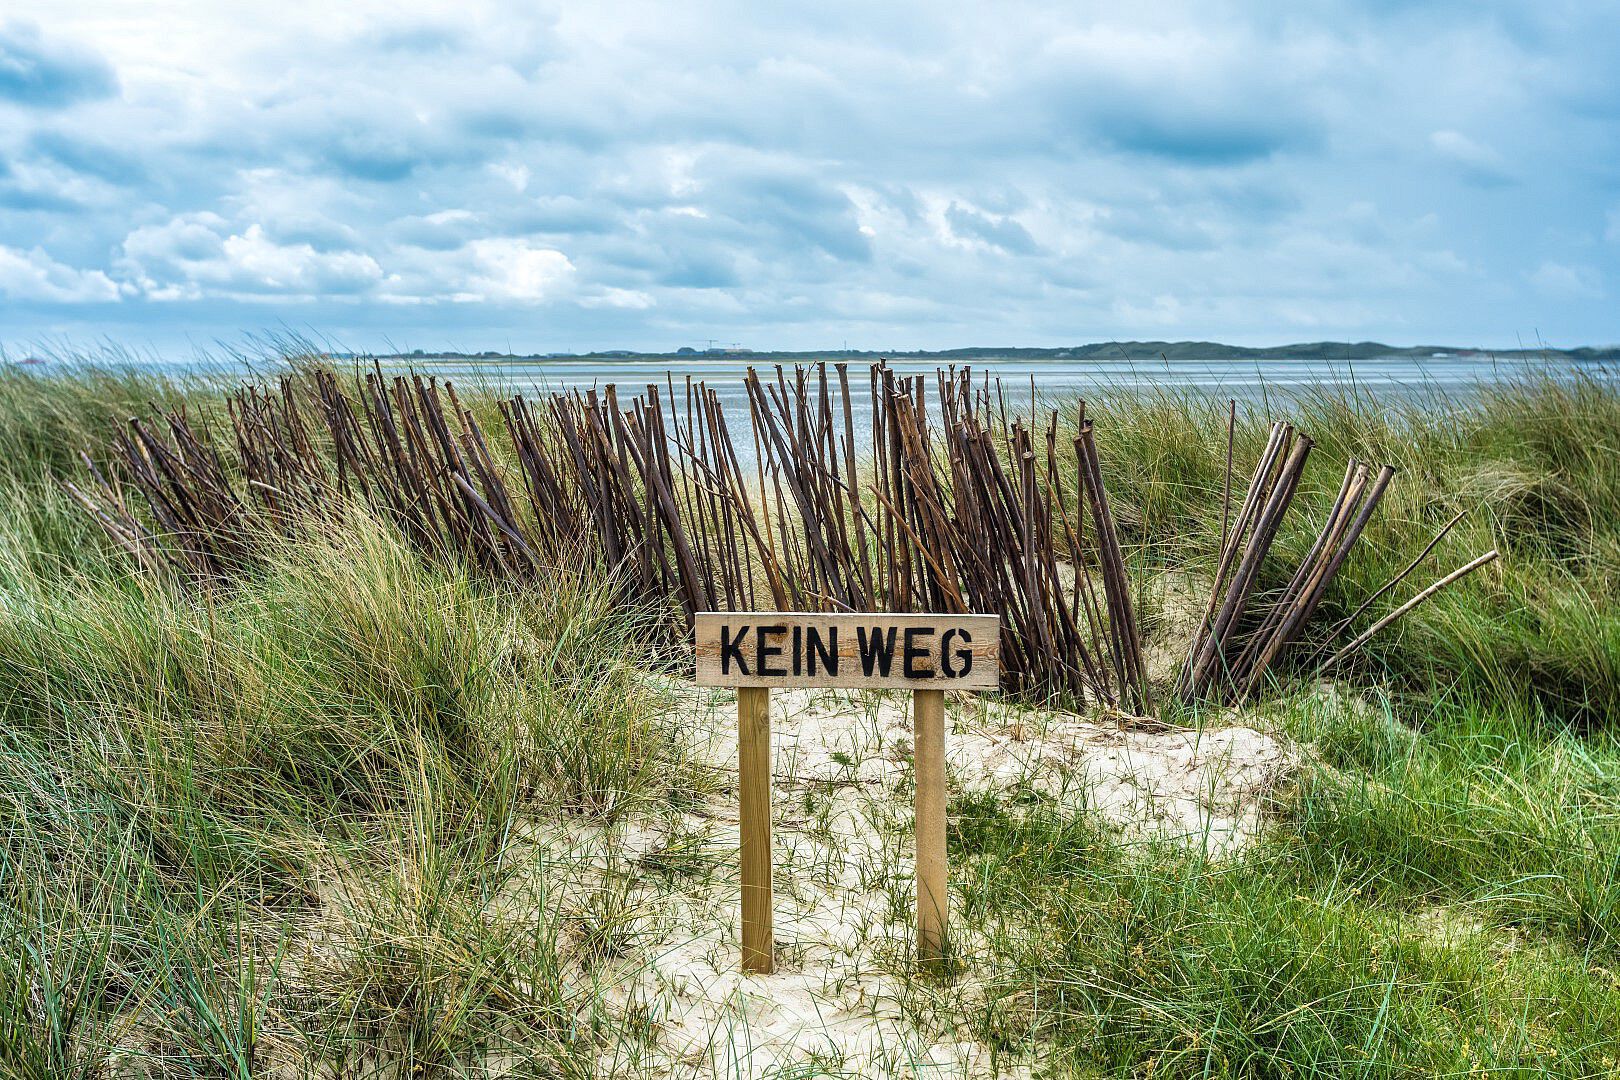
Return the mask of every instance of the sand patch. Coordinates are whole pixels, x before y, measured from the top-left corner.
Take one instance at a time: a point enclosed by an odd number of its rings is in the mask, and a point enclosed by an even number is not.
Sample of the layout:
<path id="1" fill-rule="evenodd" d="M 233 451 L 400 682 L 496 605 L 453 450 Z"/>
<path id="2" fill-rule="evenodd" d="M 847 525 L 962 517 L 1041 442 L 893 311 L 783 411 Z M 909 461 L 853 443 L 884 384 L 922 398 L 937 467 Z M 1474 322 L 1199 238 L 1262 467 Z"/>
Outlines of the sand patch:
<path id="1" fill-rule="evenodd" d="M 644 923 L 636 956 L 602 973 L 610 1008 L 644 1036 L 615 1048 L 603 1068 L 673 1075 L 762 1077 L 797 1070 L 872 1077 L 1018 1075 L 1028 1070 L 994 1066 L 988 1048 L 907 1013 L 904 973 L 911 947 L 910 720 L 907 698 L 899 696 L 799 690 L 773 693 L 777 973 L 745 976 L 738 968 L 735 792 L 728 789 L 699 811 L 617 829 L 611 845 L 640 880 L 657 915 Z M 1263 795 L 1289 767 L 1290 753 L 1277 739 L 1244 726 L 1142 732 L 1059 712 L 1030 711 L 968 699 L 948 703 L 947 763 L 954 791 L 1035 791 L 1100 817 L 1126 834 L 1176 837 L 1218 855 L 1256 835 Z M 682 726 L 693 732 L 715 769 L 735 774 L 734 695 L 680 685 L 673 688 Z"/>

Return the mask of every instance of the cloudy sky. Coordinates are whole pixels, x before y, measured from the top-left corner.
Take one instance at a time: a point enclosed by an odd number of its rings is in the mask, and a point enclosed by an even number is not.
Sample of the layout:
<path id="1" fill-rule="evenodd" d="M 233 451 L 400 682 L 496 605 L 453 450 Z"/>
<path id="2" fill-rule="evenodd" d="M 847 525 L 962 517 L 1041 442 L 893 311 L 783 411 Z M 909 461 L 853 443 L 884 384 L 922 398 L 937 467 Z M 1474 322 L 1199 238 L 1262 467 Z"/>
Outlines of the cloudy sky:
<path id="1" fill-rule="evenodd" d="M 1271 343 L 1328 338 L 1499 345 L 1620 341 L 1620 5 L 1579 0 L 1440 2 L 874 4 L 826 0 L 799 9 L 739 2 L 543 4 L 159 0 L 9 0 L 0 11 L 0 346 L 109 339 L 168 350 L 285 326 L 357 348 L 669 348 L 716 339 L 759 347 L 934 347 L 1159 338 Z"/>

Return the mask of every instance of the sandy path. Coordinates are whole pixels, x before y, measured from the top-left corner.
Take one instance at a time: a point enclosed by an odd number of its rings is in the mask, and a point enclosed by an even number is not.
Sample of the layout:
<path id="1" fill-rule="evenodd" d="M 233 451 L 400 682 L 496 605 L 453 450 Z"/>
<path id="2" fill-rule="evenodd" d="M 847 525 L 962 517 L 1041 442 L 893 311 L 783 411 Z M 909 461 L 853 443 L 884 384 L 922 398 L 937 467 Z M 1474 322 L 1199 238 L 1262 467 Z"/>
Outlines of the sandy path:
<path id="1" fill-rule="evenodd" d="M 688 868 L 645 885 L 644 925 L 635 959 L 616 965 L 609 1007 L 647 1035 L 619 1047 L 604 1068 L 680 1076 L 768 1077 L 777 1075 L 962 1076 L 993 1073 L 986 1047 L 921 1030 L 901 1007 L 912 903 L 909 774 L 911 732 L 905 698 L 822 691 L 773 693 L 777 973 L 745 976 L 738 971 L 735 792 L 724 791 L 701 811 L 617 830 L 611 846 L 632 865 Z M 1088 807 L 1125 832 L 1174 836 L 1218 854 L 1242 843 L 1258 829 L 1261 797 L 1288 767 L 1289 753 L 1276 739 L 1244 726 L 1188 731 L 1127 731 L 1066 714 L 1008 709 L 974 700 L 950 703 L 947 756 L 953 790 L 1033 788 L 1074 807 Z M 717 769 L 735 770 L 734 696 L 681 685 L 676 690 L 681 724 L 693 732 Z"/>

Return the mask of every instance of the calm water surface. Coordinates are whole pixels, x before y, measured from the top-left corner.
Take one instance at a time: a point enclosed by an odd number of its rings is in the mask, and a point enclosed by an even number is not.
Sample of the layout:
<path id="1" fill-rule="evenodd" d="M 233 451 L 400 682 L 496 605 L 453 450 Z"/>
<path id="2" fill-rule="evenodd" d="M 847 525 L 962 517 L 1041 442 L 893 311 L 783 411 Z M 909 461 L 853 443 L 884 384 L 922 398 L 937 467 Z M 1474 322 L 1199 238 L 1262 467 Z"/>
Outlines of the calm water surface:
<path id="1" fill-rule="evenodd" d="M 971 364 L 976 381 L 987 374 L 1002 381 L 1009 410 L 1026 411 L 1032 392 L 1043 406 L 1072 402 L 1076 397 L 1162 390 L 1203 393 L 1218 400 L 1235 398 L 1248 406 L 1286 408 L 1288 398 L 1328 383 L 1367 402 L 1462 401 L 1490 384 L 1544 374 L 1572 378 L 1577 372 L 1608 381 L 1620 377 L 1620 369 L 1607 364 L 1443 354 L 1422 358 L 1397 356 L 1348 361 L 1295 358 L 1252 360 L 1182 360 L 1113 358 L 980 360 Z M 622 401 L 656 383 L 661 389 L 672 383 L 679 398 L 687 376 L 717 390 L 729 419 L 746 416 L 745 372 L 751 361 L 765 374 L 774 374 L 768 364 L 742 359 L 699 357 L 668 361 L 617 358 L 488 362 L 422 359 L 413 368 L 465 388 L 528 396 L 617 384 Z M 849 368 L 857 432 L 869 430 L 868 363 L 850 361 Z M 890 365 L 900 374 L 932 373 L 942 365 L 939 360 L 895 360 Z M 153 365 L 173 374 L 195 373 L 197 368 L 181 363 Z M 210 364 L 213 374 L 241 377 L 242 371 Z M 405 371 L 414 365 L 384 364 L 387 370 Z"/>
<path id="2" fill-rule="evenodd" d="M 1284 406 L 1288 398 L 1325 384 L 1336 385 L 1366 401 L 1447 401 L 1465 399 L 1491 384 L 1550 372 L 1567 376 L 1578 370 L 1606 380 L 1620 376 L 1620 370 L 1599 364 L 1549 366 L 1541 360 L 1504 360 L 1473 356 L 1438 356 L 1429 358 L 1389 357 L 1346 362 L 1328 362 L 1317 359 L 1217 360 L 1041 359 L 980 361 L 971 365 L 977 383 L 986 373 L 1001 380 L 1009 409 L 1027 410 L 1032 391 L 1043 406 L 1071 403 L 1077 397 L 1161 390 L 1206 394 L 1218 400 L 1234 398 L 1253 407 Z M 746 416 L 747 398 L 742 384 L 749 361 L 702 357 L 675 363 L 636 360 L 548 361 L 508 363 L 433 361 L 417 368 L 458 384 L 528 395 L 617 384 L 622 401 L 656 383 L 663 390 L 672 382 L 678 398 L 684 396 L 684 378 L 703 382 L 718 392 L 728 417 Z M 849 371 L 857 430 L 869 428 L 868 363 L 850 362 Z M 889 365 L 901 374 L 931 374 L 942 366 L 938 360 L 897 360 Z M 775 374 L 770 367 L 756 362 L 763 376 Z"/>
<path id="3" fill-rule="evenodd" d="M 1357 386 L 1371 393 L 1419 394 L 1427 392 L 1466 392 L 1476 386 L 1547 369 L 1543 362 L 1450 356 L 1429 358 L 1392 357 L 1346 362 L 1328 362 L 1312 359 L 1279 359 L 1234 361 L 1087 359 L 992 360 L 972 363 L 974 373 L 1002 379 L 1009 393 L 1019 386 L 1027 398 L 1032 379 L 1038 395 L 1057 397 L 1158 388 L 1182 388 L 1206 392 L 1218 397 L 1254 397 L 1269 389 L 1283 391 L 1326 383 Z M 751 361 L 703 358 L 670 363 L 614 359 L 487 363 L 431 360 L 415 365 L 421 370 L 460 382 L 526 393 L 617 383 L 621 393 L 653 383 L 665 385 L 667 372 L 679 383 L 687 374 L 743 401 L 741 383 Z M 900 374 L 931 373 L 943 365 L 938 360 L 897 360 L 889 363 Z M 867 364 L 850 362 L 851 382 L 865 382 Z M 770 366 L 754 361 L 764 372 Z"/>

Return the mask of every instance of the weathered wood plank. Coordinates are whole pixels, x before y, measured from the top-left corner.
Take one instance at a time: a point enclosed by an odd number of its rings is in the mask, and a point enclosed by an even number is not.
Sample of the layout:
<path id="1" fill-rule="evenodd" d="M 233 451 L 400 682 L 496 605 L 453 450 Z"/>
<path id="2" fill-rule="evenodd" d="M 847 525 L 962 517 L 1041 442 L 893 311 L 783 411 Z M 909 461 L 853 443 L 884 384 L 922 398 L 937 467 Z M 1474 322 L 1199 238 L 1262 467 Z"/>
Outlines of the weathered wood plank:
<path id="1" fill-rule="evenodd" d="M 701 612 L 696 615 L 696 677 L 699 685 L 737 687 L 807 687 L 921 689 L 996 689 L 1000 678 L 1000 621 L 995 615 L 812 613 L 782 612 Z"/>
<path id="2" fill-rule="evenodd" d="M 918 962 L 926 964 L 941 960 L 945 956 L 948 919 L 947 803 L 945 745 L 944 693 L 936 689 L 919 689 L 913 695 L 915 798 L 916 949 Z"/>
<path id="3" fill-rule="evenodd" d="M 744 971 L 765 974 L 774 972 L 773 892 L 771 853 L 771 730 L 769 689 L 743 688 L 738 691 L 741 915 L 742 933 L 741 963 Z"/>

